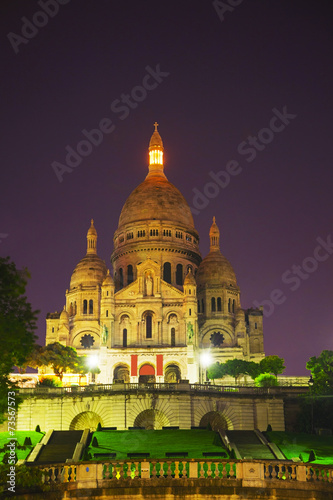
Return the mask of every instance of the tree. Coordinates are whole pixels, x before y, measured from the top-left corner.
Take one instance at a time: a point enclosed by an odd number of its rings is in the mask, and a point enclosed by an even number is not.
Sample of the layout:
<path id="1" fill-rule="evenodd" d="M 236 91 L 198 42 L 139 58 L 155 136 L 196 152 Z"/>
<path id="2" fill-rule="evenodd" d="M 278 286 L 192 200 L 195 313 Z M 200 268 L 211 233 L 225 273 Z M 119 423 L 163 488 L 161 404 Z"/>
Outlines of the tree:
<path id="1" fill-rule="evenodd" d="M 238 359 L 234 359 L 232 360 L 228 360 L 225 364 L 225 374 L 231 376 L 235 378 L 235 382 L 237 382 L 237 380 L 240 376 L 248 373 L 247 370 L 248 369 L 247 362 L 243 360 Z"/>
<path id="2" fill-rule="evenodd" d="M 272 373 L 276 376 L 279 374 L 283 373 L 285 369 L 284 363 L 284 359 L 276 355 L 272 355 L 266 357 L 261 360 L 259 364 L 260 364 L 261 373 Z"/>
<path id="3" fill-rule="evenodd" d="M 271 387 L 278 386 L 279 384 L 276 376 L 272 374 L 268 373 L 262 373 L 256 377 L 255 380 L 255 385 L 259 387 Z"/>
<path id="4" fill-rule="evenodd" d="M 318 357 L 311 357 L 307 363 L 306 368 L 311 371 L 313 381 L 312 392 L 316 394 L 333 394 L 333 351 L 328 350 L 324 350 Z"/>
<path id="5" fill-rule="evenodd" d="M 4 418 L 4 413 L 8 405 L 8 388 L 14 386 L 9 381 L 8 377 L 12 370 L 13 366 L 22 366 L 34 347 L 36 337 L 34 333 L 36 329 L 37 313 L 40 311 L 33 311 L 31 305 L 27 300 L 25 294 L 27 281 L 30 276 L 26 269 L 19 271 L 9 257 L 4 258 L 0 258 L 0 334 L 1 346 L 0 369 L 0 423 Z"/>
<path id="6" fill-rule="evenodd" d="M 75 372 L 79 362 L 79 358 L 75 349 L 68 346 L 64 346 L 58 342 L 54 342 L 56 343 L 49 344 L 41 348 L 36 359 L 36 366 L 50 366 L 54 372 L 59 378 L 62 381 L 63 376 L 67 371 L 76 373 Z"/>
<path id="7" fill-rule="evenodd" d="M 222 378 L 227 375 L 234 377 L 236 381 L 242 375 L 249 375 L 253 380 L 259 375 L 260 371 L 260 365 L 252 361 L 250 362 L 245 360 L 233 359 L 234 360 L 229 360 L 225 363 L 216 363 L 210 366 L 207 370 L 207 375 L 209 379 Z"/>
<path id="8" fill-rule="evenodd" d="M 224 364 L 219 364 L 221 363 L 217 362 L 208 367 L 207 370 L 207 377 L 212 380 L 222 378 L 225 374 Z"/>

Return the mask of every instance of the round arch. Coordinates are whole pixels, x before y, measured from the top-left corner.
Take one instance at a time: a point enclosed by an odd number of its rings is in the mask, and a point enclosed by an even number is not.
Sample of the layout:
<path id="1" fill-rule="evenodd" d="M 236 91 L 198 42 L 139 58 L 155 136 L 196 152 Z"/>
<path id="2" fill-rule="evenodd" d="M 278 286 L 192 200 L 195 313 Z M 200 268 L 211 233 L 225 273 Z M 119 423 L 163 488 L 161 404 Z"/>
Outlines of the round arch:
<path id="1" fill-rule="evenodd" d="M 139 383 L 154 383 L 155 381 L 155 368 L 152 364 L 148 363 L 145 363 L 140 366 L 139 371 Z"/>
<path id="2" fill-rule="evenodd" d="M 134 426 L 139 427 L 143 427 L 146 429 L 160 430 L 164 426 L 169 426 L 169 420 L 164 413 L 159 410 L 153 409 L 147 409 L 138 414 L 134 422 Z"/>
<path id="3" fill-rule="evenodd" d="M 167 383 L 178 383 L 181 379 L 181 370 L 178 364 L 176 363 L 170 363 L 165 367 L 164 372 L 164 382 Z"/>
<path id="4" fill-rule="evenodd" d="M 103 426 L 102 418 L 96 413 L 91 411 L 85 411 L 75 416 L 71 422 L 68 430 L 83 430 L 88 428 L 92 431 L 96 430 L 99 423 Z"/>
<path id="5" fill-rule="evenodd" d="M 223 335 L 224 339 L 222 344 L 221 347 L 230 347 L 234 345 L 235 344 L 234 337 L 231 332 L 230 332 L 223 328 L 222 329 L 220 325 L 212 325 L 204 331 L 201 337 L 200 343 L 200 347 L 205 348 L 210 347 L 212 346 L 210 338 L 215 332 L 219 332 Z"/>
<path id="6" fill-rule="evenodd" d="M 113 376 L 114 382 L 117 381 L 127 383 L 131 382 L 130 381 L 130 369 L 128 365 L 124 363 L 119 363 L 115 366 L 114 367 L 113 372 Z"/>
<path id="7" fill-rule="evenodd" d="M 208 427 L 210 426 L 213 431 L 217 431 L 222 429 L 227 430 L 228 428 L 231 429 L 232 427 L 228 422 L 224 415 L 220 413 L 217 411 L 210 411 L 202 416 L 199 426 L 202 427 Z"/>
<path id="8" fill-rule="evenodd" d="M 76 348 L 83 349 L 84 347 L 81 342 L 81 339 L 86 338 L 92 338 L 93 342 L 91 346 L 91 348 L 95 349 L 100 347 L 100 334 L 92 330 L 84 330 L 79 332 L 73 337 L 72 343 L 71 345 Z"/>

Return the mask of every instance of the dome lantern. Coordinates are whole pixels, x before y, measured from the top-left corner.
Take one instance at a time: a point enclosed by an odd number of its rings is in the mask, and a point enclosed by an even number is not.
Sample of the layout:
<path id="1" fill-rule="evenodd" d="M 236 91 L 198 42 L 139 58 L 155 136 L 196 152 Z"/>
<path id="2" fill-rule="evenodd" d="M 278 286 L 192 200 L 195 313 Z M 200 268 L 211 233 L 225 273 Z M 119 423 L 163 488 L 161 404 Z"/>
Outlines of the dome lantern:
<path id="1" fill-rule="evenodd" d="M 220 251 L 220 247 L 219 240 L 220 234 L 218 226 L 217 227 L 215 216 L 213 218 L 213 222 L 209 232 L 210 240 L 210 251 Z"/>
<path id="2" fill-rule="evenodd" d="M 91 225 L 87 233 L 87 255 L 90 254 L 96 254 L 97 256 L 97 232 L 94 226 L 94 222 L 92 218 L 91 221 Z"/>
<path id="3" fill-rule="evenodd" d="M 164 175 L 163 158 L 164 147 L 163 146 L 163 142 L 159 133 L 157 129 L 159 123 L 155 122 L 154 125 L 155 129 L 150 140 L 149 147 L 149 175 L 154 174 L 160 175 Z"/>

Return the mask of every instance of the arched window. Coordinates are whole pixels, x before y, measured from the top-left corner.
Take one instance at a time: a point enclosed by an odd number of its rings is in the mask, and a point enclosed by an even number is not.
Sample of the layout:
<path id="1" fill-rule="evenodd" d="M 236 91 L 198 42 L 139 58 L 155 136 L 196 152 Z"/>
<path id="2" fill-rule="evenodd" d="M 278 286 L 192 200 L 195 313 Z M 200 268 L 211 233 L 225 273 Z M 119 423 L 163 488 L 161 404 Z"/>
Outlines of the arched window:
<path id="1" fill-rule="evenodd" d="M 124 282 L 123 279 L 123 270 L 121 267 L 119 270 L 119 286 L 121 290 L 123 287 Z"/>
<path id="2" fill-rule="evenodd" d="M 77 304 L 75 300 L 74 305 L 74 315 L 78 314 L 77 313 Z"/>
<path id="3" fill-rule="evenodd" d="M 127 347 L 127 330 L 125 327 L 123 330 L 123 347 Z"/>
<path id="4" fill-rule="evenodd" d="M 211 311 L 214 312 L 216 311 L 216 302 L 215 297 L 212 297 L 211 300 Z"/>
<path id="5" fill-rule="evenodd" d="M 255 329 L 257 329 L 257 323 L 255 323 Z"/>
<path id="6" fill-rule="evenodd" d="M 93 314 L 93 301 L 91 298 L 89 301 L 89 314 Z"/>
<path id="7" fill-rule="evenodd" d="M 217 300 L 217 311 L 220 311 L 218 312 L 222 311 L 222 304 L 221 297 L 218 297 Z"/>
<path id="8" fill-rule="evenodd" d="M 132 265 L 128 265 L 127 268 L 127 283 L 128 285 L 133 282 L 133 267 Z"/>
<path id="9" fill-rule="evenodd" d="M 189 309 L 189 316 L 191 316 L 191 309 Z"/>
<path id="10" fill-rule="evenodd" d="M 183 268 L 182 264 L 177 264 L 176 271 L 176 284 L 179 285 L 183 285 Z"/>
<path id="11" fill-rule="evenodd" d="M 73 303 L 70 303 L 69 314 L 69 316 L 73 316 Z"/>
<path id="12" fill-rule="evenodd" d="M 231 300 L 229 297 L 228 302 L 228 311 L 230 314 L 231 310 Z"/>
<path id="13" fill-rule="evenodd" d="M 204 300 L 203 298 L 201 302 L 202 308 L 202 313 L 206 312 L 205 311 L 205 307 Z"/>
<path id="14" fill-rule="evenodd" d="M 54 327 L 52 327 L 52 333 L 54 333 Z"/>
<path id="15" fill-rule="evenodd" d="M 235 313 L 235 298 L 232 302 L 232 312 Z"/>
<path id="16" fill-rule="evenodd" d="M 175 342 L 175 328 L 171 328 L 171 347 L 175 347 L 176 343 Z"/>
<path id="17" fill-rule="evenodd" d="M 109 313 L 108 309 L 107 311 L 106 309 L 106 317 L 108 317 Z"/>
<path id="18" fill-rule="evenodd" d="M 152 318 L 151 314 L 147 314 L 146 317 L 146 337 L 147 339 L 151 339 L 152 337 Z"/>
<path id="19" fill-rule="evenodd" d="M 86 299 L 83 301 L 83 314 L 87 314 L 87 311 L 88 303 Z"/>
<path id="20" fill-rule="evenodd" d="M 169 262 L 165 262 L 163 266 L 163 280 L 171 284 L 171 265 Z"/>
<path id="21" fill-rule="evenodd" d="M 198 313 L 200 313 L 200 300 L 197 300 L 197 305 Z"/>

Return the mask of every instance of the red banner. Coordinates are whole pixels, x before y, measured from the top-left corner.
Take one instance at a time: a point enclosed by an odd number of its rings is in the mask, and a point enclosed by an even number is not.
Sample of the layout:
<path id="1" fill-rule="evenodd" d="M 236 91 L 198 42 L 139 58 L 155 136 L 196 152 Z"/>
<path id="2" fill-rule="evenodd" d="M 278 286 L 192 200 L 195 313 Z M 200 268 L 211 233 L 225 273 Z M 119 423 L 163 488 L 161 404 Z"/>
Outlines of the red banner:
<path id="1" fill-rule="evenodd" d="M 156 357 L 156 363 L 157 371 L 156 375 L 159 376 L 163 376 L 163 355 L 161 354 L 157 354 Z"/>
<path id="2" fill-rule="evenodd" d="M 131 355 L 131 376 L 137 376 L 138 360 L 138 355 L 134 354 L 136 355 Z"/>

